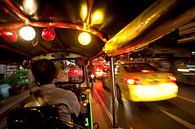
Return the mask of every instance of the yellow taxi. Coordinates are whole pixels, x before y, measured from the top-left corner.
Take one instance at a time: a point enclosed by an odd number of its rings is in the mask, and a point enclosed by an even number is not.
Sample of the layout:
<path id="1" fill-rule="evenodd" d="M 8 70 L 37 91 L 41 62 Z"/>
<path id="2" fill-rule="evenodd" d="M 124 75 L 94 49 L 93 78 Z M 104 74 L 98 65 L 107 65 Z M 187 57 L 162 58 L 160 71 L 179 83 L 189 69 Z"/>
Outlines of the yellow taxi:
<path id="1" fill-rule="evenodd" d="M 146 102 L 157 101 L 166 100 L 177 97 L 178 91 L 178 87 L 176 83 L 176 79 L 174 75 L 170 73 L 159 71 L 154 67 L 146 63 L 138 63 L 126 61 L 127 62 L 121 62 L 117 63 L 115 67 L 116 95 L 119 102 L 122 102 L 122 99 L 129 100 L 135 102 Z M 103 85 L 106 89 L 107 88 L 111 89 L 111 74 L 108 73 L 106 77 L 105 75 L 102 80 Z"/>

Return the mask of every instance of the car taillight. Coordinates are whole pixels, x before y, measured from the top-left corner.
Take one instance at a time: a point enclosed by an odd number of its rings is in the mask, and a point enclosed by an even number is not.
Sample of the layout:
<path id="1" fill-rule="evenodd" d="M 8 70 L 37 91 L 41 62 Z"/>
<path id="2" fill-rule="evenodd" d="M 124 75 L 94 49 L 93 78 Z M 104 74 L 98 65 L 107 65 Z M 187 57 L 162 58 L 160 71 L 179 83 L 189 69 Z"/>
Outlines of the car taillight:
<path id="1" fill-rule="evenodd" d="M 79 71 L 80 70 L 76 69 L 75 68 L 74 73 L 78 73 Z"/>
<path id="2" fill-rule="evenodd" d="M 176 77 L 172 76 L 168 76 L 170 80 L 170 81 L 175 82 L 176 82 Z"/>
<path id="3" fill-rule="evenodd" d="M 127 84 L 134 85 L 141 85 L 141 83 L 139 79 L 127 79 Z"/>

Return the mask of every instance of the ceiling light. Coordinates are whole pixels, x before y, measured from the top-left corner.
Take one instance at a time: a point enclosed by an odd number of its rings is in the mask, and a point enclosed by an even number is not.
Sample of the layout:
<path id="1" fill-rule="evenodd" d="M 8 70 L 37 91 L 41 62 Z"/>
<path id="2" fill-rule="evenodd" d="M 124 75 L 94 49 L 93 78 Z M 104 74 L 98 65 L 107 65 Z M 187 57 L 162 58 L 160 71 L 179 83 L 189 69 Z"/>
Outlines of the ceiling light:
<path id="1" fill-rule="evenodd" d="M 92 23 L 91 21 L 92 25 L 97 24 L 101 24 L 103 22 L 104 16 L 103 10 L 96 10 L 92 15 Z"/>
<path id="2" fill-rule="evenodd" d="M 30 15 L 34 14 L 37 10 L 38 7 L 36 1 L 34 0 L 23 0 L 23 2 L 22 3 L 24 12 Z"/>
<path id="3" fill-rule="evenodd" d="M 13 42 L 17 41 L 17 35 L 15 31 L 13 30 L 2 30 L 0 33 L 0 34 L 4 40 L 8 41 L 9 42 Z"/>
<path id="4" fill-rule="evenodd" d="M 19 31 L 20 36 L 25 40 L 28 41 L 30 41 L 34 39 L 36 35 L 36 33 L 34 29 L 35 28 L 33 28 L 29 26 L 24 26 L 26 27 L 22 27 Z"/>
<path id="5" fill-rule="evenodd" d="M 48 27 L 49 28 L 44 28 L 41 35 L 43 39 L 47 41 L 51 41 L 54 40 L 56 35 L 55 32 L 54 28 Z"/>
<path id="6" fill-rule="evenodd" d="M 81 9 L 80 15 L 83 21 L 85 21 L 85 20 L 87 16 L 87 10 L 88 12 L 87 8 L 87 4 L 82 4 Z"/>
<path id="7" fill-rule="evenodd" d="M 79 43 L 82 45 L 88 45 L 91 41 L 91 35 L 89 33 L 85 32 L 81 32 L 78 37 Z"/>

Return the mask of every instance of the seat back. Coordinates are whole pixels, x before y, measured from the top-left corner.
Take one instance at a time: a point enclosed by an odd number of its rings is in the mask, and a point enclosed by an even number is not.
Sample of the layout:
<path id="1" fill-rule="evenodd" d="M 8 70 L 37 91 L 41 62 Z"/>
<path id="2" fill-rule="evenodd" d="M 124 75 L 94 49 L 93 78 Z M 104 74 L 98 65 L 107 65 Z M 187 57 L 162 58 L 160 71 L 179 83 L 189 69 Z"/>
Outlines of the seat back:
<path id="1" fill-rule="evenodd" d="M 57 127 L 59 123 L 59 112 L 57 107 L 53 106 L 42 106 L 38 107 L 33 107 L 17 108 L 13 110 L 8 114 L 7 119 L 7 123 L 8 129 L 57 129 Z"/>

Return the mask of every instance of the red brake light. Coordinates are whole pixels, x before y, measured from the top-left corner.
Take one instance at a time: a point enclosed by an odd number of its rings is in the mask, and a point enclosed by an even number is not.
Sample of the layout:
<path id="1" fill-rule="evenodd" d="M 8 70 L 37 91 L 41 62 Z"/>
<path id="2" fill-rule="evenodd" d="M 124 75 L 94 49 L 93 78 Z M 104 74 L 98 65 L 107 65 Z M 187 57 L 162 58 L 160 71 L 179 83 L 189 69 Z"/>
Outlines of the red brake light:
<path id="1" fill-rule="evenodd" d="M 80 71 L 78 69 L 74 69 L 74 72 L 77 73 Z"/>
<path id="2" fill-rule="evenodd" d="M 127 84 L 134 85 L 141 85 L 141 83 L 139 79 L 127 79 Z"/>

